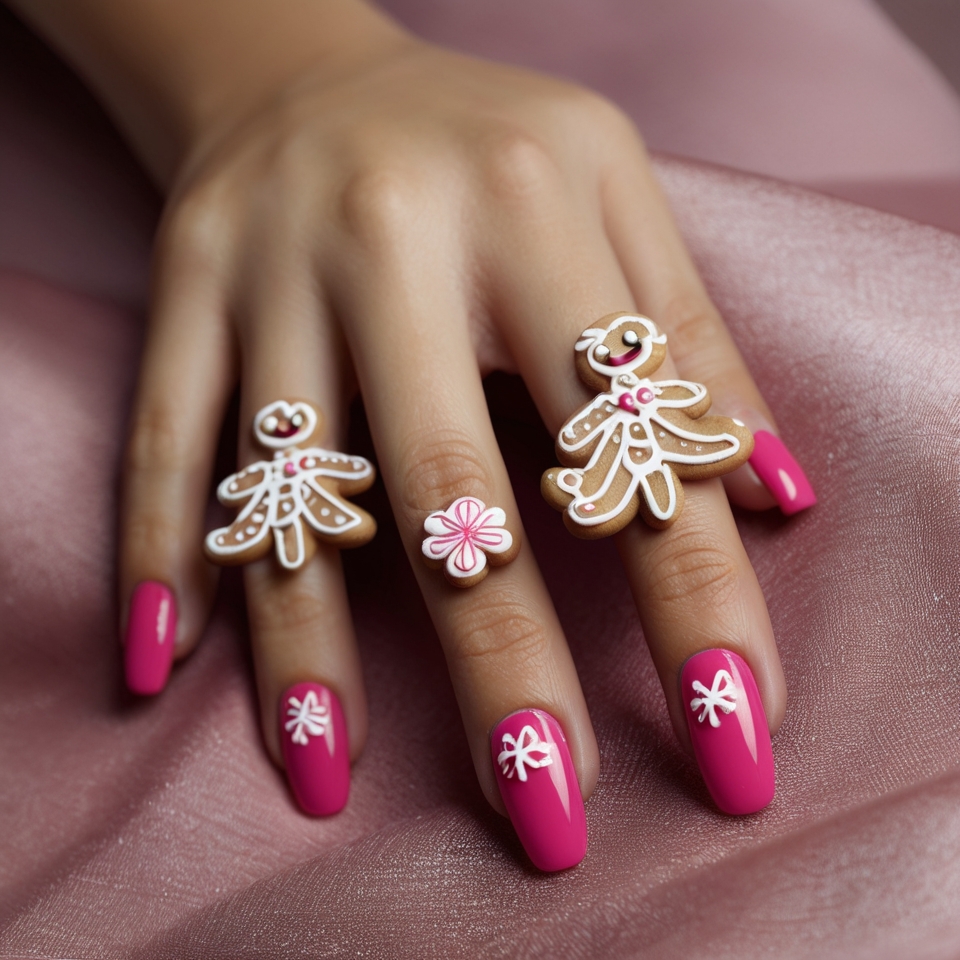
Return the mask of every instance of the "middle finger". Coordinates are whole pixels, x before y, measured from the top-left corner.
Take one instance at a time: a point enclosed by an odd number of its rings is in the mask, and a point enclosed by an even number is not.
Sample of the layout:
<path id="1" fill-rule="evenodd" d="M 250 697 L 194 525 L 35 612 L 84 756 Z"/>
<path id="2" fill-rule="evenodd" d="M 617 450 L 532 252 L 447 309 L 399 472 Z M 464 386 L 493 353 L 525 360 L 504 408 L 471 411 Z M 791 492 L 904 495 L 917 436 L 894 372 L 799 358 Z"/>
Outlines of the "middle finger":
<path id="1" fill-rule="evenodd" d="M 457 590 L 423 563 L 424 521 L 431 512 L 446 510 L 460 497 L 473 497 L 506 513 L 506 528 L 519 544 L 522 534 L 519 514 L 489 418 L 474 350 L 470 342 L 464 293 L 455 277 L 463 275 L 451 252 L 460 247 L 442 225 L 450 219 L 418 198 L 399 222 L 383 212 L 398 209 L 396 196 L 374 203 L 378 214 L 372 226 L 368 219 L 353 258 L 346 258 L 341 243 L 337 310 L 343 314 L 384 479 L 404 541 L 446 655 L 478 777 L 489 802 L 502 812 L 505 805 L 530 856 L 540 868 L 551 870 L 573 865 L 583 856 L 586 837 L 581 798 L 593 791 L 598 765 L 596 743 L 576 672 L 557 617 L 530 549 L 521 546 L 517 559 L 468 590 Z M 521 762 L 499 761 L 505 742 L 522 740 L 528 727 L 538 730 L 551 759 L 528 771 Z"/>

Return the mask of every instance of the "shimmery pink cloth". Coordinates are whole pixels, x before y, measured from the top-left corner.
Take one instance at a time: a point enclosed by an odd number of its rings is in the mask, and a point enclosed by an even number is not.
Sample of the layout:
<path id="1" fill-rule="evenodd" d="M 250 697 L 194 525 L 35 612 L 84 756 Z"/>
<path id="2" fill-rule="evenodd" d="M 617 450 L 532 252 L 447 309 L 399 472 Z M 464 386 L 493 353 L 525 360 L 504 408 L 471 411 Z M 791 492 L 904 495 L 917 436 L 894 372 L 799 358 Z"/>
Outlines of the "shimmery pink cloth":
<path id="1" fill-rule="evenodd" d="M 144 271 L 156 199 L 103 121 L 69 79 L 6 18 L 0 22 L 0 481 L 0 957 L 167 958 L 636 958 L 953 958 L 960 950 L 960 579 L 957 575 L 960 507 L 960 238 L 773 182 L 692 163 L 662 160 L 657 167 L 703 275 L 821 500 L 816 510 L 794 518 L 742 515 L 739 526 L 766 593 L 791 692 L 786 721 L 774 742 L 779 794 L 768 811 L 744 820 L 715 814 L 695 767 L 677 747 L 612 546 L 571 539 L 537 490 L 552 444 L 509 377 L 491 378 L 491 405 L 527 530 L 569 634 L 604 759 L 598 791 L 586 806 L 591 846 L 580 868 L 552 878 L 530 871 L 508 823 L 487 808 L 479 794 L 441 656 L 379 487 L 361 499 L 382 524 L 375 543 L 344 558 L 372 705 L 369 747 L 355 768 L 350 803 L 341 816 L 319 821 L 300 816 L 259 742 L 239 580 L 229 572 L 203 645 L 174 675 L 165 694 L 144 704 L 122 695 L 113 577 L 118 461 L 140 342 Z M 628 7 L 555 1 L 556 15 L 540 21 L 547 47 L 562 30 L 570 61 L 593 23 Z M 838 2 L 822 19 L 853 44 L 876 16 L 860 2 Z M 477 5 L 451 0 L 432 9 L 433 26 L 473 39 Z M 875 24 L 885 69 L 927 70 L 916 55 Z M 610 24 L 604 35 L 617 45 L 604 73 L 625 91 L 630 46 Z M 544 49 L 521 37 L 525 0 L 498 27 L 532 63 Z M 350 449 L 369 454 L 361 423 Z M 941 113 L 945 123 L 956 106 L 942 89 Z M 952 146 L 938 154 L 948 177 Z M 915 110 L 933 109 L 918 91 Z"/>

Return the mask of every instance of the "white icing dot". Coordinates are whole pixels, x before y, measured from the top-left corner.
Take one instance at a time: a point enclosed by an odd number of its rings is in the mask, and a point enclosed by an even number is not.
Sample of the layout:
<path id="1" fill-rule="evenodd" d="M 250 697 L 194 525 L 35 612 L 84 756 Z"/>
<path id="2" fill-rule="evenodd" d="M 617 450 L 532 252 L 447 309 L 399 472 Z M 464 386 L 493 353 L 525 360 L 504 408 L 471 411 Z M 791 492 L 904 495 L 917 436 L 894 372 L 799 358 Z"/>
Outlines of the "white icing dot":
<path id="1" fill-rule="evenodd" d="M 687 445 L 688 444 L 684 441 L 681 441 L 680 443 L 681 447 L 686 447 Z"/>
<path id="2" fill-rule="evenodd" d="M 235 536 L 236 542 L 241 542 L 245 539 L 245 535 L 242 531 L 238 531 Z"/>
<path id="3" fill-rule="evenodd" d="M 596 419 L 598 420 L 602 419 L 602 414 L 598 412 L 596 415 Z"/>
<path id="4" fill-rule="evenodd" d="M 264 514 L 257 512 L 252 515 L 251 519 L 256 523 L 261 523 L 264 519 Z"/>
<path id="5" fill-rule="evenodd" d="M 316 464 L 316 460 L 313 458 L 308 458 L 305 462 L 307 468 L 313 468 Z"/>
<path id="6" fill-rule="evenodd" d="M 285 513 L 290 511 L 292 509 L 292 505 L 288 502 L 284 502 L 282 505 L 282 509 Z"/>
<path id="7" fill-rule="evenodd" d="M 257 528 L 251 525 L 246 528 L 245 531 L 246 534 L 251 536 L 255 534 Z"/>
<path id="8" fill-rule="evenodd" d="M 615 443 L 619 443 L 621 438 L 619 434 L 615 435 L 614 434 L 613 440 Z"/>
<path id="9" fill-rule="evenodd" d="M 548 474 L 548 479 L 552 481 L 553 479 L 554 481 L 554 475 L 555 474 L 552 473 Z"/>
<path id="10" fill-rule="evenodd" d="M 695 449 L 699 452 L 700 451 L 702 450 L 702 446 L 701 445 L 697 445 Z"/>
<path id="11" fill-rule="evenodd" d="M 231 482 L 229 486 L 229 490 L 232 492 L 236 491 L 238 488 L 238 483 L 234 481 L 235 482 Z"/>
<path id="12" fill-rule="evenodd" d="M 362 465 L 360 462 L 356 462 L 352 465 L 355 470 L 359 470 L 362 469 Z"/>
<path id="13" fill-rule="evenodd" d="M 745 426 L 744 422 L 738 419 L 734 418 L 733 419 L 733 423 L 737 425 L 742 427 Z"/>
<path id="14" fill-rule="evenodd" d="M 666 436 L 665 432 L 661 431 L 659 433 L 659 437 L 662 438 L 663 438 Z"/>
<path id="15" fill-rule="evenodd" d="M 320 510 L 321 516 L 329 516 L 330 512 L 329 508 L 325 507 Z"/>
<path id="16" fill-rule="evenodd" d="M 320 462 L 327 462 L 329 458 L 326 456 L 321 456 L 320 460 L 322 461 Z"/>
<path id="17" fill-rule="evenodd" d="M 584 425 L 584 429 L 585 431 L 590 430 L 592 425 L 589 423 L 585 423 Z"/>
<path id="18" fill-rule="evenodd" d="M 278 420 L 276 416 L 270 415 L 264 419 L 262 424 L 263 428 L 266 433 L 272 433 L 278 428 Z"/>
<path id="19" fill-rule="evenodd" d="M 225 539 L 223 535 L 219 535 L 221 536 L 218 536 L 216 542 L 221 545 L 225 542 Z"/>
<path id="20" fill-rule="evenodd" d="M 341 525 L 346 522 L 346 518 L 343 516 L 338 514 L 335 518 L 336 525 Z"/>
<path id="21" fill-rule="evenodd" d="M 302 426 L 304 420 L 302 414 L 297 413 L 291 418 L 291 422 L 294 426 L 298 427 Z"/>

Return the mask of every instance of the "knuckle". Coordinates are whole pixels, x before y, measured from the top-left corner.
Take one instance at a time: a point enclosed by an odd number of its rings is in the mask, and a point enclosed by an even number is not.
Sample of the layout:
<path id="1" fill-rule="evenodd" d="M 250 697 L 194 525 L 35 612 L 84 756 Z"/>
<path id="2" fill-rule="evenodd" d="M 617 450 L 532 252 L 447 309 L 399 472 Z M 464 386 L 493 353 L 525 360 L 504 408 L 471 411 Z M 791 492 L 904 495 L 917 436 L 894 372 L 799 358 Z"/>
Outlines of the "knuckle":
<path id="1" fill-rule="evenodd" d="M 126 468 L 131 473 L 178 473 L 195 466 L 196 456 L 182 427 L 182 419 L 171 407 L 156 404 L 138 413 L 133 425 L 126 453 Z"/>
<path id="2" fill-rule="evenodd" d="M 212 189 L 205 186 L 197 186 L 187 191 L 178 198 L 165 215 L 158 237 L 158 248 L 161 253 L 181 252 L 192 262 L 219 261 L 225 234 L 225 208 Z"/>
<path id="3" fill-rule="evenodd" d="M 460 496 L 474 496 L 489 503 L 492 480 L 485 459 L 475 445 L 459 432 L 443 430 L 419 437 L 411 446 L 409 455 L 403 457 L 403 462 L 409 465 L 400 479 L 400 495 L 402 506 L 413 526 L 422 522 L 423 512 L 444 509 Z"/>
<path id="4" fill-rule="evenodd" d="M 675 361 L 679 363 L 689 362 L 693 358 L 715 351 L 722 332 L 722 325 L 717 311 L 705 297 L 692 294 L 674 297 L 667 305 L 662 314 L 662 324 L 669 337 L 670 351 Z"/>
<path id="5" fill-rule="evenodd" d="M 318 627 L 327 617 L 328 609 L 321 599 L 309 590 L 298 588 L 290 582 L 259 591 L 256 602 L 250 605 L 251 625 L 261 637 L 268 640 L 273 636 L 305 634 L 314 635 Z"/>
<path id="6" fill-rule="evenodd" d="M 153 563 L 176 554 L 183 546 L 183 530 L 173 517 L 157 509 L 141 509 L 133 510 L 124 518 L 123 529 L 124 554 L 127 561 L 133 556 L 140 558 L 148 558 Z"/>
<path id="7" fill-rule="evenodd" d="M 547 656 L 549 643 L 542 625 L 526 603 L 518 597 L 502 596 L 491 602 L 489 597 L 483 602 L 468 606 L 452 621 L 456 639 L 452 653 L 453 658 L 461 662 L 492 661 L 507 661 L 511 670 L 544 662 Z"/>
<path id="8" fill-rule="evenodd" d="M 740 593 L 740 574 L 738 562 L 711 534 L 694 528 L 689 531 L 676 533 L 649 557 L 647 575 L 647 589 L 649 600 L 662 606 L 691 605 L 698 609 L 712 609 L 734 602 Z"/>
<path id="9" fill-rule="evenodd" d="M 539 203 L 558 180 L 560 173 L 559 167 L 548 149 L 537 139 L 525 131 L 507 128 L 499 130 L 491 140 L 483 157 L 484 177 L 490 191 L 498 199 L 509 204 L 522 204 Z"/>
<path id="10" fill-rule="evenodd" d="M 343 187 L 341 198 L 341 211 L 346 230 L 363 245 L 376 249 L 394 244 L 405 235 L 411 222 L 423 208 L 424 197 L 418 184 L 412 176 L 397 168 L 380 166 L 355 173 Z"/>

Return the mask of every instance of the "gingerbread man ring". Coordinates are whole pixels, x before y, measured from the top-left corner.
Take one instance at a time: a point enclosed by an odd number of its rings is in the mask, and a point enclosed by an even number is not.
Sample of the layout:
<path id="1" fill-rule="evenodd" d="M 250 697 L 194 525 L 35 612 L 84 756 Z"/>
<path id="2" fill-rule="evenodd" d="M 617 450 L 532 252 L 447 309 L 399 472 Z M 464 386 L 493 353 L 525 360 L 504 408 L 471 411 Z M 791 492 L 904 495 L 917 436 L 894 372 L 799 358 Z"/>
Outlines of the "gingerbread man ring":
<path id="1" fill-rule="evenodd" d="M 550 505 L 564 512 L 564 523 L 575 536 L 591 539 L 612 535 L 627 525 L 639 512 L 650 526 L 663 529 L 675 522 L 685 502 L 681 479 L 705 479 L 729 473 L 747 461 L 753 449 L 753 435 L 741 421 L 720 416 L 705 416 L 711 402 L 705 385 L 682 380 L 650 381 L 649 376 L 665 361 L 667 338 L 648 317 L 617 312 L 582 333 L 575 347 L 576 368 L 583 382 L 600 393 L 562 426 L 556 442 L 556 453 L 563 466 L 547 470 L 542 477 L 541 492 Z"/>
<path id="2" fill-rule="evenodd" d="M 254 417 L 253 432 L 257 444 L 274 455 L 271 460 L 259 460 L 221 481 L 216 494 L 221 503 L 241 510 L 231 525 L 211 531 L 205 539 L 205 555 L 219 565 L 245 564 L 264 557 L 273 546 L 282 568 L 296 571 L 314 555 L 318 541 L 342 548 L 365 545 L 376 533 L 376 522 L 368 513 L 344 499 L 368 489 L 375 480 L 375 469 L 368 460 L 313 446 L 323 428 L 320 411 L 309 402 L 279 400 L 261 409 Z"/>

